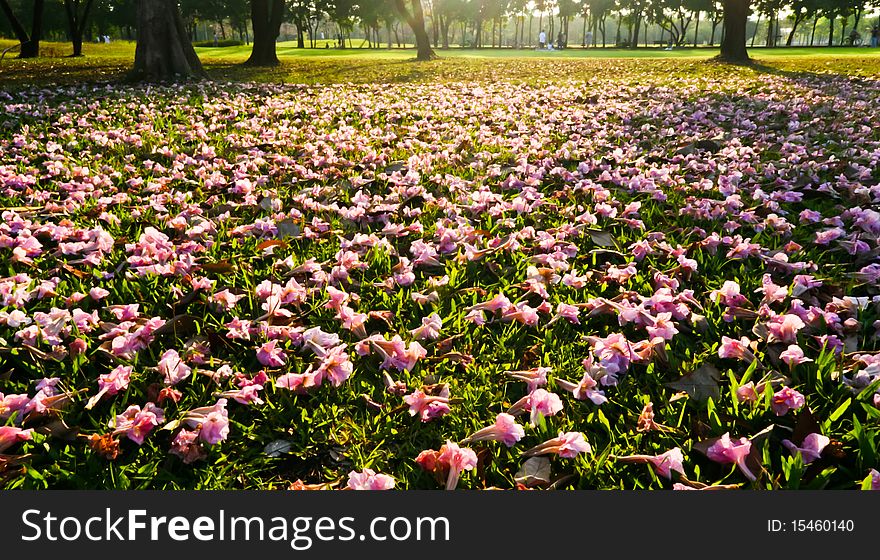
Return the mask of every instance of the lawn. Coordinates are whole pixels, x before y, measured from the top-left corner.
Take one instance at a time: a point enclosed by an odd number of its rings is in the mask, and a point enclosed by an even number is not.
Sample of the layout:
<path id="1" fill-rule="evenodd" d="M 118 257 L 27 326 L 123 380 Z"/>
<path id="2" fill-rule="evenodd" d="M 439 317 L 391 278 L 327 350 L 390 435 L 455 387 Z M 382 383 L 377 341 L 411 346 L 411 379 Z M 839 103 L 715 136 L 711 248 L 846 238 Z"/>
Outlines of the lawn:
<path id="1" fill-rule="evenodd" d="M 356 488 L 845 489 L 878 487 L 880 272 L 880 170 L 880 85 L 875 57 L 861 50 L 794 54 L 755 50 L 761 64 L 737 68 L 711 62 L 706 51 L 674 58 L 597 58 L 591 51 L 552 59 L 457 51 L 429 63 L 412 63 L 407 52 L 306 57 L 285 55 L 279 69 L 252 72 L 237 65 L 246 50 L 202 51 L 213 82 L 143 87 L 112 82 L 130 62 L 130 45 L 88 45 L 87 58 L 0 62 L 8 88 L 0 94 L 0 478 L 5 488 Z"/>

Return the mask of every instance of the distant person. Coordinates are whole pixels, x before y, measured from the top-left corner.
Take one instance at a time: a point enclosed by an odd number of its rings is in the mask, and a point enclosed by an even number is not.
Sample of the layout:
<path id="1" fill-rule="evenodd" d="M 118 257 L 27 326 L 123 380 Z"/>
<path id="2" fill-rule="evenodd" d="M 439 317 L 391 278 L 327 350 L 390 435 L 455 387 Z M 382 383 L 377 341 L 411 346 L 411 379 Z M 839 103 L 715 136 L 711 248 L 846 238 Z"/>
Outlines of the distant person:
<path id="1" fill-rule="evenodd" d="M 562 50 L 565 46 L 565 37 L 564 33 L 560 30 L 557 35 L 556 48 Z"/>
<path id="2" fill-rule="evenodd" d="M 592 45 L 593 41 L 593 35 L 591 31 L 587 31 L 586 36 L 585 34 L 584 45 L 585 47 L 589 47 Z"/>
<path id="3" fill-rule="evenodd" d="M 106 44 L 110 44 L 111 40 L 109 35 L 105 35 L 104 38 L 105 45 Z"/>
<path id="4" fill-rule="evenodd" d="M 216 47 L 218 46 L 218 35 L 216 31 L 215 31 L 213 35 L 213 46 Z"/>
<path id="5" fill-rule="evenodd" d="M 876 25 L 871 29 L 871 44 L 870 42 L 872 48 L 877 48 L 880 43 L 880 26 Z"/>
<path id="6" fill-rule="evenodd" d="M 539 34 L 538 41 L 538 48 L 541 49 L 545 49 L 547 46 L 547 42 L 546 34 L 544 30 L 541 30 Z"/>

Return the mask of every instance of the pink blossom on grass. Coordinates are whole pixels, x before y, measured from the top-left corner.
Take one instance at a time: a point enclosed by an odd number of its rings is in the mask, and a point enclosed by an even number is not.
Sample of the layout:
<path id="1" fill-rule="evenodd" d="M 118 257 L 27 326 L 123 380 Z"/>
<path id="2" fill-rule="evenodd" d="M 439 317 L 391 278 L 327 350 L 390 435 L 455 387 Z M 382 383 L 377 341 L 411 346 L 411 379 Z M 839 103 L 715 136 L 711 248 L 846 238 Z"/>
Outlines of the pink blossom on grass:
<path id="1" fill-rule="evenodd" d="M 17 443 L 23 441 L 27 441 L 31 439 L 32 430 L 28 429 L 24 430 L 13 426 L 0 426 L 0 453 L 2 453 Z"/>
<path id="2" fill-rule="evenodd" d="M 506 413 L 501 413 L 496 416 L 495 424 L 479 430 L 464 440 L 463 443 L 469 443 L 475 441 L 498 441 L 504 443 L 507 447 L 511 447 L 524 437 L 525 432 L 522 426 L 517 423 L 515 417 Z"/>
<path id="3" fill-rule="evenodd" d="M 285 355 L 283 349 L 278 346 L 278 342 L 275 340 L 271 340 L 261 345 L 257 352 L 257 360 L 263 365 L 269 367 L 279 367 L 285 364 L 287 360 Z"/>
<path id="4" fill-rule="evenodd" d="M 166 384 L 172 386 L 176 384 L 190 376 L 192 370 L 182 360 L 177 351 L 170 349 L 161 355 L 158 365 L 158 372 L 163 375 Z"/>
<path id="5" fill-rule="evenodd" d="M 213 406 L 196 408 L 186 412 L 180 420 L 181 424 L 198 431 L 199 439 L 207 444 L 212 445 L 220 442 L 226 439 L 230 430 L 229 426 L 228 413 L 226 406 L 228 401 L 224 398 L 220 398 Z"/>
<path id="6" fill-rule="evenodd" d="M 120 415 L 116 416 L 115 421 L 109 422 L 109 427 L 114 428 L 113 435 L 123 435 L 139 445 L 142 445 L 146 436 L 156 427 L 164 421 L 164 410 L 160 408 L 151 402 L 147 402 L 143 409 L 137 405 L 131 405 Z"/>
<path id="7" fill-rule="evenodd" d="M 790 387 L 786 386 L 781 389 L 774 394 L 771 403 L 771 407 L 774 413 L 778 416 L 785 415 L 788 411 L 799 409 L 805 405 L 805 399 L 803 395 Z"/>
<path id="8" fill-rule="evenodd" d="M 558 437 L 546 441 L 524 452 L 523 456 L 533 456 L 549 454 L 556 454 L 563 458 L 573 458 L 582 453 L 591 453 L 592 449 L 582 433 L 578 432 L 559 432 Z"/>
<path id="9" fill-rule="evenodd" d="M 395 485 L 395 481 L 391 476 L 377 473 L 371 469 L 365 468 L 362 472 L 350 471 L 348 475 L 348 482 L 346 488 L 352 490 L 389 490 L 393 489 Z"/>
<path id="10" fill-rule="evenodd" d="M 455 443 L 448 440 L 438 457 L 439 462 L 447 466 L 449 470 L 446 486 L 446 490 L 454 490 L 457 486 L 460 476 L 463 471 L 475 469 L 477 462 L 477 457 L 475 452 L 468 448 L 461 448 Z"/>
<path id="11" fill-rule="evenodd" d="M 404 402 L 409 406 L 409 412 L 411 416 L 418 416 L 422 422 L 427 422 L 433 419 L 441 417 L 450 411 L 448 393 L 448 389 L 444 388 L 443 392 L 438 396 L 427 395 L 421 390 L 414 391 L 410 394 L 403 397 Z"/>
<path id="12" fill-rule="evenodd" d="M 800 453 L 804 464 L 808 464 L 814 461 L 820 457 L 824 449 L 830 442 L 830 438 L 818 433 L 810 433 L 804 439 L 800 446 L 796 445 L 788 439 L 783 439 L 782 444 L 794 455 Z"/>
<path id="13" fill-rule="evenodd" d="M 787 364 L 789 368 L 793 368 L 797 365 L 807 362 L 812 362 L 813 360 L 806 358 L 802 349 L 796 344 L 788 345 L 788 348 L 780 354 L 780 359 Z"/>
<path id="14" fill-rule="evenodd" d="M 750 362 L 756 359 L 749 347 L 751 342 L 747 337 L 743 337 L 739 340 L 733 339 L 722 335 L 721 347 L 719 347 L 718 354 L 720 358 L 731 358 Z"/>
<path id="15" fill-rule="evenodd" d="M 681 449 L 677 447 L 658 455 L 636 455 L 617 457 L 617 461 L 639 463 L 649 463 L 658 475 L 668 479 L 672 479 L 672 470 L 684 475 L 683 460 L 683 455 Z"/>
<path id="16" fill-rule="evenodd" d="M 98 393 L 89 400 L 85 407 L 86 409 L 90 409 L 96 405 L 104 395 L 112 396 L 126 389 L 130 382 L 130 378 L 133 368 L 129 366 L 120 365 L 115 368 L 109 373 L 100 375 L 98 381 L 99 389 Z"/>
<path id="17" fill-rule="evenodd" d="M 731 439 L 729 433 L 726 433 L 707 449 L 707 455 L 709 459 L 722 464 L 736 464 L 739 469 L 750 481 L 754 482 L 756 478 L 745 463 L 751 450 L 751 443 L 747 438 L 742 437 L 737 441 Z"/>

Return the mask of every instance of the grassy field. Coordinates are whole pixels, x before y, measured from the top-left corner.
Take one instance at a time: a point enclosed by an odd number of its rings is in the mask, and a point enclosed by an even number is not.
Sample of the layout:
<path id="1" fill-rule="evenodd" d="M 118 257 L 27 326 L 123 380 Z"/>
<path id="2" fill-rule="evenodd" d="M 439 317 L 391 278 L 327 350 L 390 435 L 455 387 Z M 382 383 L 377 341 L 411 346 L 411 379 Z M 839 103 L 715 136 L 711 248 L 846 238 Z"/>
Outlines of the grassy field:
<path id="1" fill-rule="evenodd" d="M 47 45 L 47 58 L 0 64 L 0 488 L 403 488 L 846 489 L 880 487 L 880 170 L 878 57 L 870 50 L 755 50 L 756 65 L 730 66 L 711 61 L 712 50 L 533 53 L 451 51 L 428 63 L 412 62 L 412 51 L 299 51 L 281 46 L 282 65 L 265 71 L 242 68 L 247 48 L 199 50 L 214 81 L 150 86 L 117 83 L 131 63 L 131 44 L 87 45 L 86 58 L 64 58 L 66 45 Z"/>
<path id="2" fill-rule="evenodd" d="M 638 60 L 649 60 L 652 64 L 639 67 L 659 74 L 692 73 L 696 67 L 701 72 L 717 53 L 715 48 L 690 48 L 667 51 L 655 48 L 630 49 L 573 49 L 552 52 L 531 50 L 463 49 L 439 50 L 440 59 L 424 63 L 413 62 L 414 51 L 410 49 L 296 49 L 293 43 L 280 43 L 278 51 L 281 65 L 271 69 L 251 69 L 240 67 L 250 54 L 247 46 L 196 49 L 214 80 L 304 83 L 453 81 L 475 79 L 503 79 L 530 82 L 588 78 L 596 72 L 607 73 L 630 67 Z M 85 57 L 74 59 L 65 56 L 71 51 L 67 43 L 43 43 L 43 59 L 19 60 L 9 55 L 0 62 L 0 84 L 7 87 L 56 84 L 70 84 L 86 81 L 115 81 L 123 79 L 133 60 L 134 43 L 117 42 L 109 44 L 84 44 Z M 757 63 L 754 72 L 828 72 L 861 76 L 874 76 L 880 73 L 880 49 L 854 48 L 807 48 L 775 49 L 757 48 L 750 50 Z M 13 42 L 0 40 L 0 50 L 13 46 Z M 527 61 L 542 60 L 538 66 Z"/>

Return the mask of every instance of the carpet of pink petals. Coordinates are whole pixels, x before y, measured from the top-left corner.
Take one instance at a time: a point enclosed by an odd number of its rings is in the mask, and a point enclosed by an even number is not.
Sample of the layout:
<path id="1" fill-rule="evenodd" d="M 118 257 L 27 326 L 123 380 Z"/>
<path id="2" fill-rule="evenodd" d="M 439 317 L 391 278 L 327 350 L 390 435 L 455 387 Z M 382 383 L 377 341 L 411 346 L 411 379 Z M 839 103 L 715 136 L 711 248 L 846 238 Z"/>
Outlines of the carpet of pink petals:
<path id="1" fill-rule="evenodd" d="M 698 76 L 656 84 L 635 72 L 539 85 L 494 83 L 298 86 L 219 84 L 141 88 L 84 86 L 0 93 L 0 477 L 6 487 L 459 489 L 463 488 L 877 488 L 880 372 L 877 350 L 880 266 L 880 83 L 837 76 Z"/>

